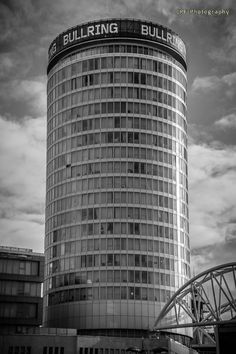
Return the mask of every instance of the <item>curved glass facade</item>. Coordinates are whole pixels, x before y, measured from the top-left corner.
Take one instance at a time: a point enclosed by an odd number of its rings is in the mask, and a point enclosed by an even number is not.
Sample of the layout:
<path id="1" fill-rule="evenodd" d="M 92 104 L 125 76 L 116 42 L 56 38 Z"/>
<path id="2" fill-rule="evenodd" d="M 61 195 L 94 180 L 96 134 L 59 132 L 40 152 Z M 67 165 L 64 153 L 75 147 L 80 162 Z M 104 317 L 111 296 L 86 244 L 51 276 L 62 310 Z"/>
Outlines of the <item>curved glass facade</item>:
<path id="1" fill-rule="evenodd" d="M 117 42 L 108 39 L 105 43 L 91 43 L 85 48 L 78 47 L 71 53 L 62 58 L 49 70 L 48 79 L 47 171 L 46 224 L 45 251 L 46 255 L 46 272 L 44 292 L 44 325 L 54 327 L 78 328 L 82 334 L 97 331 L 106 333 L 110 329 L 121 331 L 146 330 L 152 327 L 163 305 L 190 276 L 190 263 L 188 224 L 186 105 L 186 73 L 184 67 L 168 53 L 149 44 L 130 43 L 124 39 Z"/>

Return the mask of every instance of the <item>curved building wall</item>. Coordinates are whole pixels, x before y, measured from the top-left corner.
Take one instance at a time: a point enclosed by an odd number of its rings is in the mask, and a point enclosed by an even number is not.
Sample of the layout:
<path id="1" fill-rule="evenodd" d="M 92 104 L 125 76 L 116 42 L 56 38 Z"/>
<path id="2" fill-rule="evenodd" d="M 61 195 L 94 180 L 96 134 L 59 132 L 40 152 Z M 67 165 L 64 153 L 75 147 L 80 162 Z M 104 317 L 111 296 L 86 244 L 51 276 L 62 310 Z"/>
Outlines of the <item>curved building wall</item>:
<path id="1" fill-rule="evenodd" d="M 94 43 L 90 41 L 87 46 L 76 45 L 72 52 L 61 56 L 49 69 L 48 78 L 47 174 L 46 221 L 45 251 L 46 255 L 46 273 L 44 293 L 44 326 L 78 328 L 82 334 L 91 331 L 106 332 L 110 329 L 126 332 L 146 330 L 152 327 L 163 305 L 189 277 L 189 260 L 187 171 L 186 102 L 186 73 L 183 65 L 156 43 L 134 39 L 117 37 Z"/>

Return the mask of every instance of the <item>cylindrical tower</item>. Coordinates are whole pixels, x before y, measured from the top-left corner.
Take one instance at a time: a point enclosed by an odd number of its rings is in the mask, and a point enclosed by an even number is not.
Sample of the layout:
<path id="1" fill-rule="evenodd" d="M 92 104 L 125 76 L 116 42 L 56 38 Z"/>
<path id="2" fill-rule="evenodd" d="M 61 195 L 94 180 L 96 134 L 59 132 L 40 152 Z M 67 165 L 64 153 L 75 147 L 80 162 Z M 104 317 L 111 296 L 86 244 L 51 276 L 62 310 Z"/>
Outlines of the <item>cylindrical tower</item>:
<path id="1" fill-rule="evenodd" d="M 48 81 L 47 162 L 46 227 L 45 247 L 46 269 L 44 292 L 44 326 L 77 328 L 81 334 L 112 334 L 135 335 L 152 327 L 160 310 L 173 293 L 189 278 L 190 261 L 188 224 L 186 105 L 186 72 L 185 47 L 181 39 L 169 29 L 146 21 L 125 19 L 111 19 L 92 22 L 73 27 L 59 35 L 52 43 L 49 50 Z"/>

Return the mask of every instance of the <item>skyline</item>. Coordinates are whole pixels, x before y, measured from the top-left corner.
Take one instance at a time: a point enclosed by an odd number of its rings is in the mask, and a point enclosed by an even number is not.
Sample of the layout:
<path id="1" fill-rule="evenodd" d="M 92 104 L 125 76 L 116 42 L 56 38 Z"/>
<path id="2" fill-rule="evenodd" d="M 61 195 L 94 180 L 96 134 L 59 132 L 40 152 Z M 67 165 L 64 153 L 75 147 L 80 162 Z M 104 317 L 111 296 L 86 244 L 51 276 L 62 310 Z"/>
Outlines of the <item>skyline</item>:
<path id="1" fill-rule="evenodd" d="M 78 6 L 76 1 L 58 1 L 56 5 L 45 1 L 0 1 L 0 41 L 1 45 L 0 56 L 0 75 L 2 84 L 0 89 L 1 163 L 4 167 L 0 173 L 1 213 L 1 244 L 5 245 L 32 248 L 35 252 L 43 251 L 46 165 L 46 78 L 47 52 L 50 44 L 59 33 L 74 25 L 95 19 L 117 17 L 146 19 L 166 26 L 173 30 L 184 40 L 187 47 L 188 69 L 189 170 L 190 231 L 193 271 L 197 273 L 214 265 L 233 261 L 236 245 L 235 239 L 236 231 L 236 192 L 234 187 L 236 176 L 236 149 L 234 136 L 236 125 L 236 111 L 234 105 L 236 81 L 236 70 L 234 60 L 236 52 L 236 26 L 233 21 L 235 14 L 233 1 L 224 1 L 224 8 L 229 10 L 229 15 L 202 15 L 178 14 L 178 8 L 188 8 L 186 1 L 158 1 L 146 0 L 145 5 L 140 1 L 97 1 L 95 5 L 89 0 L 79 2 L 81 11 L 76 12 Z M 222 8 L 220 1 L 208 1 L 207 6 L 201 1 L 192 1 L 191 8 Z"/>

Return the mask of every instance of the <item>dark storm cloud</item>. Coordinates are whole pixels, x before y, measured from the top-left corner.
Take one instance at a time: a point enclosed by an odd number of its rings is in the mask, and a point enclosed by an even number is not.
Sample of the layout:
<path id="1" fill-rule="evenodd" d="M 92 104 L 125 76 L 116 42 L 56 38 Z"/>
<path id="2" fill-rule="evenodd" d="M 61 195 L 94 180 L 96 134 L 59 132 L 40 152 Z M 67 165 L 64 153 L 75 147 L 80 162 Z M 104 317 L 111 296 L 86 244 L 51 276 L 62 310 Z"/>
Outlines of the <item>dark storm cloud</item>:
<path id="1" fill-rule="evenodd" d="M 46 84 L 46 77 L 37 77 L 33 79 L 12 79 L 7 82 L 3 82 L 0 88 L 0 101 L 2 101 L 1 108 L 2 112 L 1 113 L 6 115 L 7 113 L 14 117 L 17 109 L 17 114 L 18 118 L 22 118 L 27 114 L 33 117 L 41 116 L 46 114 L 46 94 L 45 90 Z"/>
<path id="2" fill-rule="evenodd" d="M 231 19 L 234 17 L 235 19 L 235 12 L 236 8 L 235 6 L 235 2 L 230 2 L 231 11 L 231 15 L 225 18 L 225 22 L 223 27 L 219 29 L 221 33 L 216 42 L 214 47 L 210 48 L 209 55 L 213 60 L 219 64 L 223 65 L 228 64 L 226 65 L 235 64 L 236 50 L 236 26 L 235 21 Z M 217 29 L 216 31 L 216 37 L 217 35 Z"/>
<path id="3" fill-rule="evenodd" d="M 41 1 L 35 1 L 21 0 L 14 1 L 8 1 L 0 2 L 0 59 L 1 65 L 0 72 L 0 76 L 4 81 L 9 82 L 9 79 L 23 78 L 27 75 L 37 75 L 38 66 L 42 72 L 43 67 L 42 64 L 46 66 L 46 50 L 42 49 L 44 53 L 40 53 L 40 50 L 43 46 L 43 41 L 46 31 L 44 24 L 47 20 L 48 16 L 44 9 L 41 10 L 39 5 Z"/>

